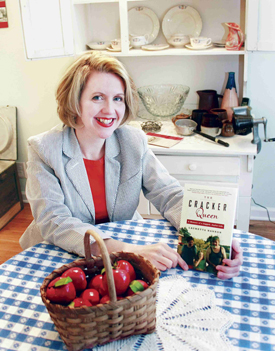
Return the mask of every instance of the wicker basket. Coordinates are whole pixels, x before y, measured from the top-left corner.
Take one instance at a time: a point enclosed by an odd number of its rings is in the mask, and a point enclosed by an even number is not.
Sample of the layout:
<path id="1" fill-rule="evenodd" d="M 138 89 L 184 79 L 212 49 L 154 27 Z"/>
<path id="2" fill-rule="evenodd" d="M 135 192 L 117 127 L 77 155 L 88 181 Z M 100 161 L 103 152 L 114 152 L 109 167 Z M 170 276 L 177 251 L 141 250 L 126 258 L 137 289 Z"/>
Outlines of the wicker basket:
<path id="1" fill-rule="evenodd" d="M 88 230 L 84 236 L 85 259 L 80 259 L 54 270 L 49 276 L 44 279 L 40 289 L 42 299 L 53 321 L 60 336 L 66 345 L 69 351 L 76 351 L 94 347 L 103 344 L 137 334 L 146 334 L 154 332 L 156 321 L 156 291 L 160 273 L 150 262 L 139 255 L 133 253 L 123 252 L 113 253 L 109 255 L 103 240 L 95 231 Z M 65 271 L 72 267 L 80 267 L 89 275 L 100 273 L 102 268 L 105 267 L 109 288 L 110 302 L 90 307 L 84 306 L 73 308 L 51 303 L 46 297 L 46 290 L 49 283 Z M 135 269 L 137 273 L 141 274 L 149 284 L 148 288 L 132 296 L 117 300 L 111 264 L 117 259 L 121 259 L 129 261 Z M 90 235 L 93 236 L 99 245 L 102 256 L 91 256 L 90 245 Z"/>

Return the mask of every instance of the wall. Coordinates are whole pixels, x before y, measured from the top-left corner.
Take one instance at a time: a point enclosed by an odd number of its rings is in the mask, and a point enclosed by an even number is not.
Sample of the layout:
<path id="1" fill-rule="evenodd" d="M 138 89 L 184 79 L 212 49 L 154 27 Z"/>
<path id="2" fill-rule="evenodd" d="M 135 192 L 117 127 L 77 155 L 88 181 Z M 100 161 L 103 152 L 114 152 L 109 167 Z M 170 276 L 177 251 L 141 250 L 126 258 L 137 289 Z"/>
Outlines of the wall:
<path id="1" fill-rule="evenodd" d="M 1 106 L 9 105 L 17 107 L 18 141 L 18 160 L 22 162 L 27 160 L 27 139 L 31 136 L 47 130 L 55 125 L 59 122 L 56 111 L 56 106 L 54 94 L 57 83 L 64 69 L 72 59 L 70 58 L 60 58 L 44 60 L 30 61 L 25 60 L 24 44 L 19 7 L 19 1 L 7 2 L 8 20 L 9 27 L 4 29 L 0 29 L 0 65 L 1 69 L 0 78 L 1 85 L 0 102 Z M 20 178 L 21 187 L 24 192 L 25 187 L 25 180 Z"/>
<path id="2" fill-rule="evenodd" d="M 274 110 L 275 76 L 274 64 L 275 60 L 275 53 L 269 52 L 253 52 L 249 55 L 248 78 L 248 96 L 251 100 L 252 113 L 258 118 L 266 117 L 268 121 L 267 124 L 267 138 L 275 138 L 275 114 Z M 270 212 L 270 216 L 275 220 L 275 187 L 274 183 L 275 179 L 275 142 L 271 142 L 267 143 L 262 141 L 262 149 L 255 159 L 254 174 L 253 189 L 252 196 L 256 203 L 268 208 Z M 266 210 L 258 206 L 253 205 L 252 201 L 252 208 L 251 217 L 259 219 L 268 219 Z M 259 133 L 262 140 L 264 139 L 264 130 L 263 125 L 259 125 Z"/>
<path id="3" fill-rule="evenodd" d="M 1 83 L 0 106 L 11 105 L 18 108 L 18 161 L 23 162 L 27 161 L 27 139 L 31 136 L 47 130 L 60 122 L 57 116 L 54 94 L 57 84 L 65 69 L 73 59 L 69 58 L 60 58 L 29 61 L 25 59 L 23 35 L 21 28 L 19 5 L 18 1 L 7 2 L 9 28 L 0 30 L 0 53 Z M 193 80 L 194 86 L 198 89 L 212 88 L 220 92 L 224 85 L 224 73 L 231 70 L 238 71 L 238 62 L 234 62 L 226 57 L 222 57 L 218 64 L 214 57 L 207 58 L 210 69 L 205 73 L 203 69 L 204 57 L 188 58 L 183 62 L 180 57 L 165 58 L 158 58 L 122 59 L 132 74 L 138 86 L 149 84 L 153 81 L 157 83 L 172 81 L 176 83 Z M 265 115 L 268 119 L 268 130 L 270 137 L 275 135 L 275 121 L 271 109 L 274 75 L 272 59 L 274 63 L 275 54 L 252 54 L 250 62 L 248 76 L 249 80 L 248 93 L 256 117 L 261 117 Z M 256 157 L 253 196 L 256 202 L 268 207 L 272 212 L 275 219 L 274 190 L 274 143 L 267 144 L 263 143 L 261 153 Z M 197 98 L 194 88 L 186 102 L 192 103 Z M 160 75 L 158 70 L 159 64 L 166 68 L 165 75 Z M 191 60 L 196 63 L 195 69 L 190 70 L 188 64 Z M 145 64 L 150 71 L 150 77 L 143 68 Z M 22 191 L 25 189 L 25 181 L 21 180 Z M 255 216 L 259 215 L 258 211 L 259 207 L 256 207 L 256 211 L 252 211 Z M 260 211 L 264 218 L 266 218 L 265 211 Z M 220 80 L 214 79 L 216 75 Z"/>

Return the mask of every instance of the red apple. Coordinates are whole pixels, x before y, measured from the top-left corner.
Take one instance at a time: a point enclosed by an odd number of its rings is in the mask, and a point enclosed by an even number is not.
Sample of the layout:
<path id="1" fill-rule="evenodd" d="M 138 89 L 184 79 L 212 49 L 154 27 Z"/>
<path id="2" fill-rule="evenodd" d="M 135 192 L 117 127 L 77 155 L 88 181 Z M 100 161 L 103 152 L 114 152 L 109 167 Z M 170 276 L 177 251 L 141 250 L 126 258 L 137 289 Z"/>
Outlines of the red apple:
<path id="1" fill-rule="evenodd" d="M 110 298 L 108 294 L 104 296 L 100 299 L 100 304 L 102 304 L 106 303 L 110 301 Z M 119 296 L 118 295 L 117 300 L 120 300 L 124 298 L 120 296 Z"/>
<path id="2" fill-rule="evenodd" d="M 107 294 L 108 294 L 108 289 L 106 290 L 103 286 L 103 278 L 102 274 L 99 274 L 92 278 L 88 285 L 88 289 L 96 289 L 102 297 L 103 296 Z"/>
<path id="3" fill-rule="evenodd" d="M 58 277 L 49 283 L 49 284 L 46 291 L 46 297 L 52 302 L 62 304 L 67 304 L 74 300 L 76 296 L 76 292 L 73 282 L 72 284 L 72 279 L 69 277 Z"/>
<path id="4" fill-rule="evenodd" d="M 78 293 L 84 290 L 87 286 L 87 282 L 85 274 L 83 270 L 79 267 L 74 267 L 70 268 L 64 272 L 63 271 L 62 277 L 70 277 L 72 280 L 75 287 L 77 293 Z"/>
<path id="5" fill-rule="evenodd" d="M 103 296 L 100 300 L 100 304 L 102 304 L 106 303 L 110 301 L 110 299 L 109 295 L 107 295 Z"/>
<path id="6" fill-rule="evenodd" d="M 78 297 L 74 299 L 69 305 L 70 308 L 72 308 L 84 306 L 92 306 L 92 305 L 89 300 L 81 298 L 82 297 Z"/>
<path id="7" fill-rule="evenodd" d="M 125 260 L 120 260 L 115 264 L 116 268 L 124 270 L 128 272 L 130 276 L 130 281 L 132 281 L 136 279 L 136 273 L 134 267 L 133 268 L 132 264 Z"/>
<path id="8" fill-rule="evenodd" d="M 127 296 L 130 296 L 135 294 L 136 292 L 141 291 L 142 291 L 148 288 L 148 284 L 145 281 L 141 280 L 135 280 L 131 282 L 127 291 Z"/>
<path id="9" fill-rule="evenodd" d="M 94 289 L 85 289 L 80 296 L 82 298 L 89 301 L 92 305 L 96 305 L 98 304 L 100 300 L 100 296 L 98 291 Z"/>
<path id="10" fill-rule="evenodd" d="M 117 269 L 112 269 L 114 279 L 115 287 L 117 295 L 122 295 L 127 290 L 130 283 L 130 277 L 128 272 L 124 270 L 115 268 Z M 107 278 L 107 276 L 105 272 L 103 275 L 103 287 L 106 289 L 108 289 Z"/>

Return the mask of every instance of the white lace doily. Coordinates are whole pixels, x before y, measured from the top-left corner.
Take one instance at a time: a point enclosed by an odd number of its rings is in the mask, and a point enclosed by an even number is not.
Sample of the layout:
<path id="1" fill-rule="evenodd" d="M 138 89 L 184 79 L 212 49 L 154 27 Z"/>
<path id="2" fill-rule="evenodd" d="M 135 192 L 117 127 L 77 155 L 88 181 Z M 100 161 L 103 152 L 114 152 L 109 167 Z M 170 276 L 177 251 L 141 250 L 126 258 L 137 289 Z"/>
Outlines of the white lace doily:
<path id="1" fill-rule="evenodd" d="M 156 331 L 152 334 L 134 336 L 107 344 L 93 349 L 95 351 L 171 351 L 204 351 L 209 350 L 228 351 L 233 349 L 224 332 L 233 324 L 233 319 L 231 314 L 215 305 L 215 296 L 213 291 L 205 289 L 192 288 L 188 282 L 181 276 L 170 276 L 160 279 L 157 292 L 157 316 Z"/>

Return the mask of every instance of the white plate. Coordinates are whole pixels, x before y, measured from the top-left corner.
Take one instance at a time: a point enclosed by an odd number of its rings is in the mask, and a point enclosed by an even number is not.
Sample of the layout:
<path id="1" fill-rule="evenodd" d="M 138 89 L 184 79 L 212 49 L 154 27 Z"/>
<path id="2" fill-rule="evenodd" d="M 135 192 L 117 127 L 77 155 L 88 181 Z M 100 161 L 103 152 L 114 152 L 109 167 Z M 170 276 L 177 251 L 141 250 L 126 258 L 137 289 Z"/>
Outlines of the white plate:
<path id="1" fill-rule="evenodd" d="M 121 49 L 114 49 L 113 47 L 109 46 L 106 48 L 108 51 L 115 52 L 121 52 Z M 131 46 L 128 48 L 130 49 L 133 47 Z"/>
<path id="2" fill-rule="evenodd" d="M 149 38 L 148 40 L 148 44 L 152 43 L 156 38 L 159 32 L 160 26 L 159 20 L 155 13 L 150 9 L 145 7 L 139 6 L 140 7 L 135 7 L 129 10 L 128 13 L 129 30 L 129 34 L 135 36 L 142 36 L 147 34 Z"/>
<path id="3" fill-rule="evenodd" d="M 141 47 L 141 49 L 149 51 L 157 51 L 166 49 L 170 47 L 168 44 L 152 44 L 150 45 L 145 45 Z"/>
<path id="4" fill-rule="evenodd" d="M 96 42 L 93 42 L 86 45 L 91 49 L 98 50 L 105 50 L 110 44 L 110 42 L 104 41 L 100 41 Z"/>
<path id="5" fill-rule="evenodd" d="M 162 30 L 164 35 L 167 40 L 169 40 L 171 36 L 177 33 L 185 35 L 194 36 L 199 36 L 201 32 L 202 28 L 202 20 L 198 12 L 193 7 L 184 5 L 179 5 L 170 9 L 165 15 L 162 22 Z"/>
<path id="6" fill-rule="evenodd" d="M 223 41 L 217 41 L 212 43 L 214 44 L 212 45 L 219 47 L 225 47 L 225 42 Z"/>
<path id="7" fill-rule="evenodd" d="M 185 47 L 192 50 L 203 50 L 213 47 L 213 46 L 212 44 L 199 48 L 195 48 L 191 45 L 190 44 L 186 44 Z"/>

